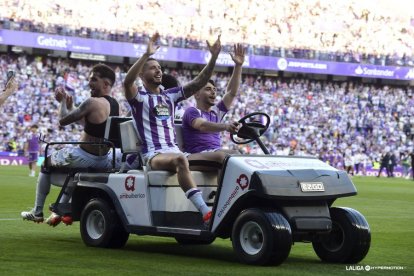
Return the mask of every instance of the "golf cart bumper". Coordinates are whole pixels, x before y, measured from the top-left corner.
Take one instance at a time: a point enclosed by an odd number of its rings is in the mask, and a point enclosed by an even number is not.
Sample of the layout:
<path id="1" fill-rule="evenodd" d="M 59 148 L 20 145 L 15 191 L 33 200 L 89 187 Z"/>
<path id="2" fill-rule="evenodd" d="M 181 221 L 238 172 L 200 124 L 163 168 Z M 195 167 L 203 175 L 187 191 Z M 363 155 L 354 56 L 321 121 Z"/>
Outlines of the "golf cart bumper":
<path id="1" fill-rule="evenodd" d="M 332 223 L 329 211 L 330 204 L 337 198 L 355 195 L 357 193 L 355 187 L 346 172 L 339 171 L 323 170 L 305 169 L 301 170 L 271 171 L 258 171 L 253 174 L 251 180 L 250 189 L 259 197 L 268 198 L 277 203 L 289 222 L 293 230 L 303 232 L 329 232 L 332 228 Z"/>
<path id="2" fill-rule="evenodd" d="M 356 195 L 357 192 L 355 187 L 346 172 L 342 171 L 303 169 L 302 170 L 270 171 L 257 171 L 253 173 L 250 185 L 250 190 L 255 190 L 257 194 L 261 194 L 264 196 L 270 196 L 275 199 L 304 200 L 315 200 L 322 199 L 327 200 L 336 198 Z"/>

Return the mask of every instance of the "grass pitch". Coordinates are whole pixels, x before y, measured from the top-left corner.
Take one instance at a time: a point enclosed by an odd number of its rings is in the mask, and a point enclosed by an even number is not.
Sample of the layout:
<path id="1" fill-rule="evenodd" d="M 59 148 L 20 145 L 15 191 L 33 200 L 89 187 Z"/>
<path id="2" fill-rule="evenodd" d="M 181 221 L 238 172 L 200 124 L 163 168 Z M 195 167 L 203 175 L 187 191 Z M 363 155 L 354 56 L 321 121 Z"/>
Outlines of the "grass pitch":
<path id="1" fill-rule="evenodd" d="M 181 246 L 172 238 L 168 238 L 131 235 L 125 248 L 116 250 L 86 247 L 81 240 L 78 221 L 71 226 L 58 225 L 55 229 L 45 224 L 40 224 L 24 221 L 20 218 L 20 212 L 31 208 L 34 202 L 36 179 L 28 176 L 28 167 L 0 166 L 0 275 L 168 275 L 301 275 L 349 275 L 353 274 L 388 275 L 414 275 L 414 180 L 362 177 L 354 177 L 354 182 L 358 190 L 358 196 L 338 199 L 334 205 L 351 207 L 361 212 L 369 222 L 372 235 L 371 249 L 365 259 L 358 265 L 329 264 L 321 262 L 313 251 L 311 244 L 298 243 L 294 245 L 288 258 L 282 265 L 275 267 L 262 267 L 248 266 L 238 262 L 233 251 L 230 240 L 217 239 L 211 246 Z M 52 187 L 46 206 L 55 200 L 58 193 L 58 187 Z"/>

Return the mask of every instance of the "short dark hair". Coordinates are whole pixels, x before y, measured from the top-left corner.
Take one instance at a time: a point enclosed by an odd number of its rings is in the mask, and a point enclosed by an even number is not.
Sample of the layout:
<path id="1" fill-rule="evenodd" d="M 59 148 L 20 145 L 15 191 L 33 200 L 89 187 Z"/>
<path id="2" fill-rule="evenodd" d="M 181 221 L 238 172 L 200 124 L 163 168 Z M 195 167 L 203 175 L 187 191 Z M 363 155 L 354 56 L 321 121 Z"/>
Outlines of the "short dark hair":
<path id="1" fill-rule="evenodd" d="M 214 80 L 211 79 L 207 82 L 213 85 L 215 88 L 216 86 Z"/>
<path id="2" fill-rule="evenodd" d="M 162 86 L 166 89 L 172 88 L 174 87 L 178 87 L 179 85 L 178 80 L 173 76 L 169 74 L 163 74 L 162 79 Z"/>
<path id="3" fill-rule="evenodd" d="M 155 58 L 151 57 L 150 57 L 144 62 L 146 63 L 150 61 L 157 61 Z"/>
<path id="4" fill-rule="evenodd" d="M 109 84 L 112 86 L 114 85 L 116 77 L 115 74 L 114 70 L 110 67 L 104 64 L 100 63 L 94 66 L 93 67 L 91 73 L 94 72 L 94 73 L 98 73 L 100 78 L 105 78 L 109 79 L 111 83 Z"/>
<path id="5" fill-rule="evenodd" d="M 154 58 L 150 57 L 145 61 L 143 69 L 144 68 L 146 67 L 148 62 L 150 61 L 154 61 L 158 62 L 159 61 Z"/>

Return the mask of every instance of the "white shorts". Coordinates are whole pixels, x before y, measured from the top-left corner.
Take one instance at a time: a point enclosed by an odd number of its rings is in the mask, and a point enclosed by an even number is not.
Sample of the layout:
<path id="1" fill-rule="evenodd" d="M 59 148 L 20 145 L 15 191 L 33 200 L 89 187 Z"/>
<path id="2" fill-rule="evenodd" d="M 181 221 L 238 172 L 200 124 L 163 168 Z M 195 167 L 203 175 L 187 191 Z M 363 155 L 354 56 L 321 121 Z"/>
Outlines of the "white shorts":
<path id="1" fill-rule="evenodd" d="M 156 156 L 159 154 L 168 153 L 178 153 L 182 154 L 187 157 L 189 155 L 188 153 L 184 153 L 176 146 L 174 147 L 172 147 L 148 152 L 144 154 L 142 154 L 143 161 L 145 165 L 146 165 L 148 169 L 151 169 L 150 165 L 150 161 Z"/>
<path id="2" fill-rule="evenodd" d="M 106 155 L 100 156 L 96 156 L 85 151 L 79 147 L 75 147 L 73 148 L 64 148 L 56 151 L 51 154 L 50 158 L 52 166 L 59 167 L 69 167 L 86 168 L 90 167 L 99 168 L 105 168 L 109 169 L 112 168 L 112 151 L 109 151 Z M 119 158 L 121 157 L 117 153 L 116 158 L 116 166 L 118 167 L 120 162 Z"/>

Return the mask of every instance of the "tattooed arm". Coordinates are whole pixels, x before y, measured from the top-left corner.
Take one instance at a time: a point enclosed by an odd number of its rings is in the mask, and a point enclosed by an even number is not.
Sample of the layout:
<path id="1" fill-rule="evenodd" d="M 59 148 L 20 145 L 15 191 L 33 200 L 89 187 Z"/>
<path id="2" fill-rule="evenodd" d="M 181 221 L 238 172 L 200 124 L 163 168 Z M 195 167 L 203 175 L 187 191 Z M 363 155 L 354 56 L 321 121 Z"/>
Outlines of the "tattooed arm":
<path id="1" fill-rule="evenodd" d="M 61 102 L 61 105 L 59 113 L 59 117 L 60 117 L 59 123 L 61 126 L 65 126 L 75 122 L 79 122 L 83 124 L 86 117 L 91 112 L 96 108 L 93 103 L 94 99 L 92 98 L 88 98 L 90 99 L 85 100 L 81 105 L 76 108 L 75 108 L 70 111 L 67 108 L 66 100 L 64 98 Z"/>
<path id="2" fill-rule="evenodd" d="M 195 79 L 188 83 L 183 87 L 185 97 L 188 98 L 205 86 L 212 75 L 216 61 L 221 49 L 220 34 L 217 39 L 213 45 L 211 46 L 208 41 L 206 41 L 210 52 L 212 56 L 211 57 L 208 63 L 198 75 Z"/>
<path id="3" fill-rule="evenodd" d="M 59 114 L 59 118 L 60 120 L 65 117 L 74 110 L 73 101 L 73 97 L 66 93 L 66 91 L 61 87 L 57 87 L 55 90 L 55 99 L 60 103 Z M 74 121 L 82 125 L 84 125 L 84 121 L 82 117 L 80 120 Z M 71 121 L 70 123 L 64 124 L 66 125 L 72 123 Z"/>
<path id="4" fill-rule="evenodd" d="M 16 81 L 14 77 L 11 77 L 13 78 L 8 82 L 4 91 L 5 91 L 4 93 L 0 95 L 0 105 L 1 107 L 10 95 L 11 95 L 16 91 L 17 91 L 18 86 Z"/>

